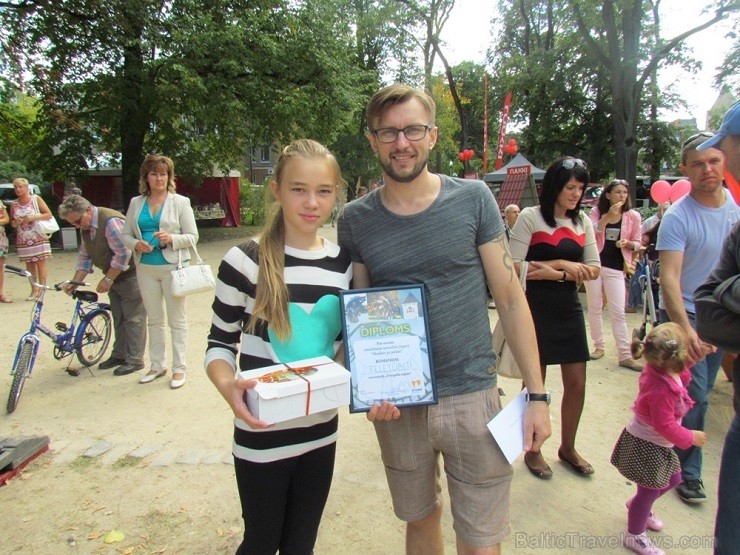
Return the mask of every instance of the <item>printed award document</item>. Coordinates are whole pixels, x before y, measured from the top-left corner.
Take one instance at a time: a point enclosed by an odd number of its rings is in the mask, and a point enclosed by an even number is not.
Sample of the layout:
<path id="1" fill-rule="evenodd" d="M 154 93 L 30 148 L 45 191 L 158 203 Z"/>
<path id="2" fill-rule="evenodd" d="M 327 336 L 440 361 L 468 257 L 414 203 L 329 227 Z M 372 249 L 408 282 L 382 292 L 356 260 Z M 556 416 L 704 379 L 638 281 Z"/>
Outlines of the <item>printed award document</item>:
<path id="1" fill-rule="evenodd" d="M 437 399 L 423 285 L 409 285 L 344 291 L 340 293 L 345 364 L 351 375 L 350 412 L 367 412 L 375 402 L 390 401 L 399 407 L 435 404 Z"/>

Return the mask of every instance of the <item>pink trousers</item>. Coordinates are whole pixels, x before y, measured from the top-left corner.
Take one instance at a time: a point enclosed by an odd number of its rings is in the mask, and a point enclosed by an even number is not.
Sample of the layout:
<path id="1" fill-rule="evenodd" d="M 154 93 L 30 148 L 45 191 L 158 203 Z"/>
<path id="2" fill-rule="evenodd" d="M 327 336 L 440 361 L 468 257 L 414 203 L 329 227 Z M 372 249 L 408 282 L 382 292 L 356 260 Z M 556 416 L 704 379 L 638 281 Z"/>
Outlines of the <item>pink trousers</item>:
<path id="1" fill-rule="evenodd" d="M 626 289 L 623 271 L 602 267 L 598 279 L 585 282 L 588 302 L 588 320 L 591 338 L 594 343 L 595 349 L 605 349 L 602 313 L 603 300 L 602 289 L 605 294 L 612 327 L 612 331 L 618 353 L 618 360 L 622 361 L 631 358 L 630 346 L 625 313 L 625 293 Z"/>

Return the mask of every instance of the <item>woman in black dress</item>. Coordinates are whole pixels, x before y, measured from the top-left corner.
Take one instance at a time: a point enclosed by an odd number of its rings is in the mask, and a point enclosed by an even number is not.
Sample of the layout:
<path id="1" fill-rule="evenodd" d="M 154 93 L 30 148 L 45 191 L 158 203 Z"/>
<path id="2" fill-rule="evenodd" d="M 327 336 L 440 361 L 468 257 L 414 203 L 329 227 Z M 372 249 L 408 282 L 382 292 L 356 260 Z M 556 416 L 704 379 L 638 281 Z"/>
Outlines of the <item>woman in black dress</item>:
<path id="1" fill-rule="evenodd" d="M 543 381 L 549 364 L 560 364 L 564 388 L 561 410 L 561 444 L 557 455 L 581 475 L 591 475 L 594 468 L 575 450 L 575 439 L 585 399 L 586 361 L 590 359 L 583 312 L 578 295 L 578 286 L 583 282 L 597 278 L 600 270 L 600 261 L 591 220 L 580 211 L 581 199 L 589 178 L 585 163 L 577 158 L 565 157 L 557 160 L 548 168 L 543 179 L 539 206 L 526 208 L 521 213 L 511 234 L 510 245 L 512 256 L 517 266 L 525 260 L 529 263 L 526 294 L 535 324 Z M 532 473 L 541 478 L 551 478 L 552 471 L 540 451 L 525 453 L 525 462 Z"/>

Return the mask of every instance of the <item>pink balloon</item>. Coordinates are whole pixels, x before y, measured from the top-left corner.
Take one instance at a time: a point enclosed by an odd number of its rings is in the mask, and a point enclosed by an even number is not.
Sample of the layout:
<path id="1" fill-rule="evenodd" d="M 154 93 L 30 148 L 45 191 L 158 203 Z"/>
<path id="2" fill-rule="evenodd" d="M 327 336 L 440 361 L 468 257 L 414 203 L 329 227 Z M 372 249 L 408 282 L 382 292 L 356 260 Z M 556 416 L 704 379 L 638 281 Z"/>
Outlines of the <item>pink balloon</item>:
<path id="1" fill-rule="evenodd" d="M 652 185 L 650 189 L 650 193 L 651 197 L 656 203 L 661 204 L 670 199 L 671 187 L 670 183 L 664 180 L 656 180 Z"/>
<path id="2" fill-rule="evenodd" d="M 691 182 L 685 179 L 682 179 L 675 182 L 672 187 L 670 192 L 669 199 L 673 204 L 679 199 L 686 195 L 691 189 Z"/>

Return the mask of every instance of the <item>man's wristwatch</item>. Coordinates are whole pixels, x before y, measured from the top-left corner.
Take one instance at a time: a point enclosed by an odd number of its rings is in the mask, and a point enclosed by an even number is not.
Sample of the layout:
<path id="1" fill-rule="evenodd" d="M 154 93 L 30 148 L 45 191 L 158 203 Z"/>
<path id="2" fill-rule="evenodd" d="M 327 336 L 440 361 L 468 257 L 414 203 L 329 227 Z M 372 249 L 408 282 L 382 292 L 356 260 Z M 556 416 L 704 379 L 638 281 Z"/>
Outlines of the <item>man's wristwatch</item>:
<path id="1" fill-rule="evenodd" d="M 104 276 L 103 279 L 106 282 L 110 285 L 112 285 L 114 282 L 114 280 L 107 276 Z"/>
<path id="2" fill-rule="evenodd" d="M 551 393 L 548 391 L 544 393 L 527 393 L 525 397 L 527 402 L 536 401 L 545 402 L 549 406 L 551 402 Z"/>

